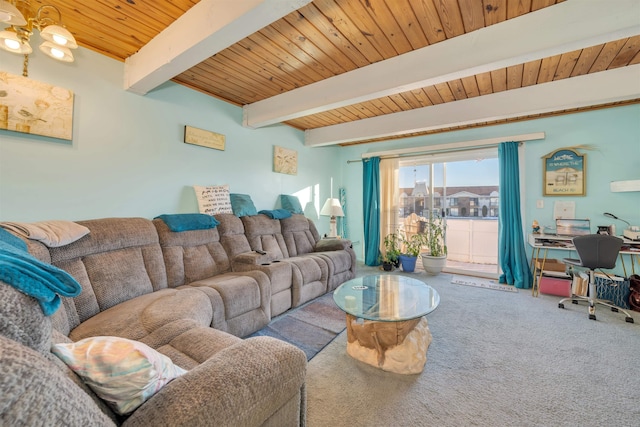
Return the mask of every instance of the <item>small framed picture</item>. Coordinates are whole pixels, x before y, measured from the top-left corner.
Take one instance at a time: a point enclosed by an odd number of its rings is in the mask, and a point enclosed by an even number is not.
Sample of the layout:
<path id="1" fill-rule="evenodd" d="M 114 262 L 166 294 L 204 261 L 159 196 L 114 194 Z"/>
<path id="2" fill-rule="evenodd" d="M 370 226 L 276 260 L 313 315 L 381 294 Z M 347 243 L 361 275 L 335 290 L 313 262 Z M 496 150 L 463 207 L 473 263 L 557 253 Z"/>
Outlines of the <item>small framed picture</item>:
<path id="1" fill-rule="evenodd" d="M 298 161 L 297 156 L 297 151 L 277 146 L 274 146 L 274 157 L 273 164 L 274 172 L 293 175 L 297 175 L 297 165 Z"/>
<path id="2" fill-rule="evenodd" d="M 543 158 L 543 196 L 582 196 L 586 195 L 586 155 L 583 155 L 571 149 L 563 148 L 553 152 Z"/>

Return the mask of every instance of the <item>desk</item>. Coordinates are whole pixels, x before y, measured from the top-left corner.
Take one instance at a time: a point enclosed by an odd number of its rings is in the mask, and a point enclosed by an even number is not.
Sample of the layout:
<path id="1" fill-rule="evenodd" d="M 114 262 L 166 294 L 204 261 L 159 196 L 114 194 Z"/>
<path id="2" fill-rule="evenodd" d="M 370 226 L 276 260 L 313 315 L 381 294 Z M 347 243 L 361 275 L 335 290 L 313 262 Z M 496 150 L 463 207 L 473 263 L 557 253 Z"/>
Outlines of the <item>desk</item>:
<path id="1" fill-rule="evenodd" d="M 539 290 L 539 281 L 538 276 L 542 274 L 547 257 L 547 253 L 549 249 L 556 250 L 571 251 L 575 250 L 571 237 L 540 234 L 528 234 L 528 243 L 533 249 L 531 264 L 531 269 L 533 273 L 533 278 L 532 295 L 537 297 Z M 629 239 L 623 238 L 623 245 L 619 255 L 623 268 L 624 276 L 628 278 L 624 257 L 628 255 L 631 266 L 631 274 L 635 274 L 635 267 L 636 261 L 640 266 L 640 241 L 633 241 Z M 564 273 L 545 271 L 545 274 L 566 277 Z M 540 263 L 540 269 L 536 268 Z M 540 255 L 542 250 L 542 258 Z"/>

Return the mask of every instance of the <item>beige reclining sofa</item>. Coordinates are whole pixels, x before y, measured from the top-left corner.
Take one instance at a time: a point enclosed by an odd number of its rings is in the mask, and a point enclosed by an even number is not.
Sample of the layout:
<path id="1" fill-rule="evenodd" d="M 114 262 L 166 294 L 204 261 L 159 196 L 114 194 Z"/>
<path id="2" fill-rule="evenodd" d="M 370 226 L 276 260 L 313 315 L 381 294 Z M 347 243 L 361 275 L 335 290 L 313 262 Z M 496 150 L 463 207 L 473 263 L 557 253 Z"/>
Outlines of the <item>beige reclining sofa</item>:
<path id="1" fill-rule="evenodd" d="M 220 224 L 214 228 L 172 232 L 161 219 L 109 218 L 77 222 L 90 230 L 87 235 L 65 246 L 48 247 L 34 240 L 25 239 L 30 254 L 69 273 L 82 287 L 80 294 L 74 297 L 63 297 L 61 306 L 51 317 L 44 316 L 36 300 L 0 281 L 0 425 L 148 425 L 285 426 L 304 425 L 306 400 L 304 382 L 306 363 L 304 352 L 291 345 L 270 337 L 243 338 L 264 327 L 275 316 L 334 289 L 339 284 L 355 276 L 355 254 L 348 240 L 321 240 L 313 223 L 301 214 L 275 221 L 263 215 L 239 218 L 230 214 L 216 215 Z M 140 342 L 170 358 L 173 363 L 187 372 L 171 381 L 130 414 L 118 415 L 51 351 L 52 344 L 78 341 L 95 336 L 115 336 Z"/>

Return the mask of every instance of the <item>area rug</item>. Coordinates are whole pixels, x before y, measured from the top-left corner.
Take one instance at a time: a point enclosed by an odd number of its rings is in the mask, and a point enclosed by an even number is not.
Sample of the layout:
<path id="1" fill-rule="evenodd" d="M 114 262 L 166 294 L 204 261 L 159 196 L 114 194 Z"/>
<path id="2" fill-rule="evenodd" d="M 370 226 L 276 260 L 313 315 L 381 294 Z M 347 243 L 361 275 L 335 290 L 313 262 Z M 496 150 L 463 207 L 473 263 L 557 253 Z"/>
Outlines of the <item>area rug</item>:
<path id="1" fill-rule="evenodd" d="M 332 341 L 340 333 L 346 328 L 345 313 L 338 308 L 333 300 L 333 293 L 329 293 L 273 319 L 267 326 L 250 336 L 269 336 L 277 338 L 292 344 L 303 350 L 307 356 L 307 360 L 311 360 L 316 354 Z"/>
<path id="2" fill-rule="evenodd" d="M 490 289 L 503 291 L 510 292 L 518 292 L 517 289 L 513 286 L 498 283 L 496 280 L 492 280 L 472 277 L 468 276 L 459 276 L 455 275 L 452 279 L 451 283 L 468 286 Z"/>

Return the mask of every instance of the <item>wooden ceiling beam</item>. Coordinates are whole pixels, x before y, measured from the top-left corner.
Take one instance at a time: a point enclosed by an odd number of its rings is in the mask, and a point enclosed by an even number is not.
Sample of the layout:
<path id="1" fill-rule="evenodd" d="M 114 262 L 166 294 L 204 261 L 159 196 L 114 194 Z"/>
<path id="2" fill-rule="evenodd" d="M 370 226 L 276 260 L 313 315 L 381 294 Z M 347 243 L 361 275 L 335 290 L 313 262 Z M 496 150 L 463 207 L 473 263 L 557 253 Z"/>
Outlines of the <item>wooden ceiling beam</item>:
<path id="1" fill-rule="evenodd" d="M 217 53 L 292 12 L 308 4 L 312 0 L 244 0 L 240 2 L 233 0 L 201 0 L 137 52 L 125 60 L 124 85 L 125 89 L 139 94 L 144 94 Z"/>
<path id="2" fill-rule="evenodd" d="M 278 95 L 244 106 L 243 122 L 246 127 L 257 128 L 398 93 L 434 85 L 536 60 L 640 34 L 640 24 L 637 18 L 640 14 L 640 3 L 636 0 L 618 0 L 614 3 L 590 1 L 568 1 L 447 40 Z"/>
<path id="3" fill-rule="evenodd" d="M 434 130 L 519 117 L 527 115 L 538 114 L 610 103 L 640 98 L 640 63 L 611 70 L 521 88 L 439 105 L 384 115 L 305 131 L 305 146 L 316 147 L 387 137 L 393 137 Z"/>

